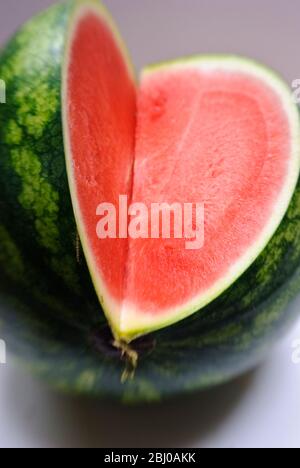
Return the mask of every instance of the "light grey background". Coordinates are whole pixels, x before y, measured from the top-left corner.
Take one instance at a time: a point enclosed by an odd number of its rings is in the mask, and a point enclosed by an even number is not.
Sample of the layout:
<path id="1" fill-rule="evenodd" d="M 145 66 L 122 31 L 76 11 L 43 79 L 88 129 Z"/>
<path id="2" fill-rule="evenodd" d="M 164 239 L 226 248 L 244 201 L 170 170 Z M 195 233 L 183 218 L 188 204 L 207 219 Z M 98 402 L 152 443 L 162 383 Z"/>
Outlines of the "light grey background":
<path id="1" fill-rule="evenodd" d="M 300 377 L 300 365 L 292 364 L 292 341 L 300 337 L 300 325 L 274 350 L 270 350 L 270 357 L 257 371 L 237 381 L 219 389 L 189 399 L 150 408 L 123 409 L 117 405 L 110 405 L 64 397 L 54 393 L 41 384 L 14 367 L 9 357 L 7 366 L 0 366 L 0 447 L 77 447 L 164 447 L 300 447 L 300 406 L 299 399 Z M 199 53 L 237 53 L 255 58 L 278 70 L 289 82 L 300 77 L 300 55 L 299 38 L 300 0 L 188 0 L 106 0 L 107 4 L 117 20 L 130 50 L 137 69 L 148 63 Z M 0 45 L 27 18 L 37 11 L 53 3 L 51 0 L 0 0 Z M 300 298 L 291 306 L 300 310 Z"/>
<path id="2" fill-rule="evenodd" d="M 236 381 L 219 388 L 196 396 L 151 407 L 128 408 L 117 405 L 63 396 L 55 393 L 39 382 L 13 366 L 9 356 L 7 366 L 0 366 L 0 447 L 78 447 L 131 448 L 144 447 L 161 448 L 165 447 L 184 448 L 243 448 L 247 447 L 254 448 L 300 448 L 300 408 L 299 399 L 300 377 L 300 364 L 296 365 L 292 363 L 292 342 L 300 338 L 300 323 L 277 348 L 270 351 L 270 356 L 257 370 Z M 291 306 L 300 310 L 300 299 Z"/>

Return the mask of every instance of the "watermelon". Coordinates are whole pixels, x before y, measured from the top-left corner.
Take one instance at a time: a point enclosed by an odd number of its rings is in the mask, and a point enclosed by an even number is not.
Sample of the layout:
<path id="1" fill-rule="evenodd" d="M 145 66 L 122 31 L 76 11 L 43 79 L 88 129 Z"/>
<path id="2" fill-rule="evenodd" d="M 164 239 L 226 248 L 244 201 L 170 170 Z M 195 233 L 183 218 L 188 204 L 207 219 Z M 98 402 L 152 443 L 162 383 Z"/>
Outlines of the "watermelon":
<path id="1" fill-rule="evenodd" d="M 11 352 L 26 366 L 60 390 L 118 399 L 127 402 L 156 401 L 169 396 L 205 388 L 222 383 L 253 367 L 266 353 L 294 317 L 287 304 L 300 288 L 300 187 L 298 183 L 300 152 L 300 129 L 299 118 L 287 88 L 274 73 L 251 61 L 235 57 L 198 57 L 152 67 L 145 71 L 137 88 L 126 50 L 110 15 L 97 0 L 77 0 L 56 5 L 27 23 L 9 42 L 0 54 L 0 74 L 6 85 L 7 103 L 0 106 L 0 203 L 1 211 L 0 234 L 0 332 Z M 196 250 L 183 249 L 184 239 L 96 239 L 97 203 L 115 202 L 122 193 L 134 202 L 185 202 L 204 201 L 212 210 L 205 212 L 205 238 L 203 248 Z M 140 361 L 134 379 L 121 383 L 125 352 Z"/>

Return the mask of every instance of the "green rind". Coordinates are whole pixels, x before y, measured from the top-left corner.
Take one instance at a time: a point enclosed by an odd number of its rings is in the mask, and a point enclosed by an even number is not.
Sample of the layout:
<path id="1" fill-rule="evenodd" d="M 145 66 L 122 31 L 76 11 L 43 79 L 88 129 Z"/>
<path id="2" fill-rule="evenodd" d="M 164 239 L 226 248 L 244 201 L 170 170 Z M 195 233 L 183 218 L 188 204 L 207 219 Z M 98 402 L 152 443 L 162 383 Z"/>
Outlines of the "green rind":
<path id="1" fill-rule="evenodd" d="M 0 181 L 1 185 L 0 264 L 0 336 L 6 340 L 8 349 L 29 369 L 58 389 L 69 392 L 117 399 L 127 403 L 158 401 L 168 397 L 209 387 L 222 383 L 253 367 L 267 352 L 283 331 L 295 319 L 295 310 L 286 306 L 300 289 L 300 183 L 288 211 L 276 234 L 261 255 L 247 272 L 225 293 L 202 311 L 181 323 L 153 335 L 154 349 L 141 356 L 135 379 L 124 384 L 119 381 L 124 365 L 117 354 L 112 355 L 94 343 L 95 329 L 100 337 L 105 321 L 99 310 L 85 266 L 73 264 L 75 248 L 68 243 L 76 233 L 66 180 L 61 130 L 58 123 L 60 110 L 56 109 L 37 132 L 31 132 L 32 121 L 20 122 L 27 112 L 20 116 L 20 105 L 17 101 L 18 90 L 23 88 L 25 83 L 29 94 L 36 93 L 36 74 L 43 67 L 51 68 L 51 83 L 59 85 L 61 50 L 47 48 L 51 54 L 36 61 L 36 67 L 21 68 L 22 76 L 13 68 L 16 55 L 24 47 L 28 54 L 39 51 L 32 45 L 49 28 L 62 38 L 71 3 L 57 6 L 32 21 L 13 39 L 0 57 L 0 75 L 6 79 L 8 92 L 8 104 L 0 106 Z M 28 187 L 26 168 L 29 163 L 39 182 L 39 190 L 59 194 L 53 200 L 59 208 L 47 214 L 58 213 L 57 236 L 59 247 L 58 251 L 46 244 L 36 227 L 39 211 L 38 198 L 35 191 L 34 210 L 27 205 L 24 186 Z M 59 269 L 53 267 L 52 260 L 58 257 L 57 251 L 72 258 L 72 271 L 77 278 L 84 279 L 87 292 L 78 291 Z M 33 159 L 24 152 L 24 148 L 34 154 Z M 52 71 L 51 56 L 56 65 Z M 17 159 L 14 150 L 20 153 Z"/>
<path id="2" fill-rule="evenodd" d="M 61 117 L 61 72 L 63 60 L 66 30 L 71 12 L 78 1 L 70 1 L 54 6 L 27 23 L 7 45 L 0 55 L 0 77 L 6 82 L 7 96 L 7 103 L 0 106 L 0 194 L 1 222 L 18 245 L 24 256 L 47 276 L 50 284 L 55 282 L 59 290 L 67 289 L 84 298 L 86 293 L 84 287 L 89 289 L 89 294 L 96 300 L 83 255 L 80 264 L 77 260 L 76 249 L 77 229 L 73 214 L 66 172 Z"/>

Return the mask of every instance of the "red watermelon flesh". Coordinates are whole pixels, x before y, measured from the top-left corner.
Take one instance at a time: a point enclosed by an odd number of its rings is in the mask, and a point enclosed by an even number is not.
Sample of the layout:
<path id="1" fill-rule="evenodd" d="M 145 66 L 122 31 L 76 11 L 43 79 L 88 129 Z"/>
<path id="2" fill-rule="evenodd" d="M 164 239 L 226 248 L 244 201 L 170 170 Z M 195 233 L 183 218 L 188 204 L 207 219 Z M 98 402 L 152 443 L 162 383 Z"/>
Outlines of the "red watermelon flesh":
<path id="1" fill-rule="evenodd" d="M 140 88 L 136 86 L 125 50 L 113 24 L 106 12 L 92 2 L 77 11 L 70 34 L 64 78 L 63 100 L 65 141 L 70 188 L 79 232 L 96 291 L 117 338 L 128 341 L 140 335 L 176 322 L 199 310 L 227 289 L 253 262 L 262 251 L 278 227 L 289 205 L 299 174 L 299 120 L 288 90 L 278 77 L 259 65 L 244 59 L 233 57 L 200 57 L 150 68 L 143 73 Z M 152 203 L 201 203 L 204 207 L 204 244 L 200 249 L 186 249 L 186 238 L 100 239 L 97 235 L 97 207 L 102 203 L 112 203 L 116 207 L 118 228 L 119 195 L 127 195 L 129 203 L 142 203 L 150 209 Z M 146 222 L 151 230 L 149 218 Z"/>
<path id="2" fill-rule="evenodd" d="M 126 61 L 121 46 L 114 33 L 107 13 L 99 7 L 90 7 L 79 11 L 71 36 L 69 58 L 66 73 L 68 77 L 63 102 L 67 104 L 65 111 L 67 135 L 66 141 L 68 148 L 69 177 L 73 201 L 78 227 L 86 257 L 97 289 L 98 281 L 102 281 L 103 297 L 111 297 L 118 303 L 123 296 L 123 286 L 128 247 L 128 239 L 113 239 L 99 240 L 96 234 L 96 207 L 103 202 L 117 204 L 120 194 L 127 194 L 131 192 L 136 120 L 136 87 L 133 74 Z"/>

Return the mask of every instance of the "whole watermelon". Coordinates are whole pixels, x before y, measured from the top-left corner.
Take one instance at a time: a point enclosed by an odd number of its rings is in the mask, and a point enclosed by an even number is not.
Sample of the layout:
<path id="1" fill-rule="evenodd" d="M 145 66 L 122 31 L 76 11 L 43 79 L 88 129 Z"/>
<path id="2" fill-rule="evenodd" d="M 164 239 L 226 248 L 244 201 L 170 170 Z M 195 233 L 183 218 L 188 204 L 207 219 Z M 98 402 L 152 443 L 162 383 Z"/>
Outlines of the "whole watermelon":
<path id="1" fill-rule="evenodd" d="M 248 271 L 224 294 L 198 314 L 177 325 L 156 333 L 134 343 L 140 357 L 135 379 L 122 383 L 120 379 L 124 366 L 120 353 L 112 345 L 112 339 L 93 287 L 83 255 L 79 246 L 66 173 L 61 120 L 61 72 L 68 18 L 76 0 L 54 6 L 27 23 L 6 46 L 0 55 L 0 78 L 6 82 L 7 103 L 0 106 L 0 337 L 6 340 L 8 349 L 28 368 L 57 388 L 66 391 L 117 399 L 127 402 L 156 401 L 170 396 L 194 391 L 222 383 L 253 367 L 264 355 L 294 318 L 286 307 L 291 298 L 300 290 L 300 187 L 299 183 L 285 218 L 269 245 Z"/>

